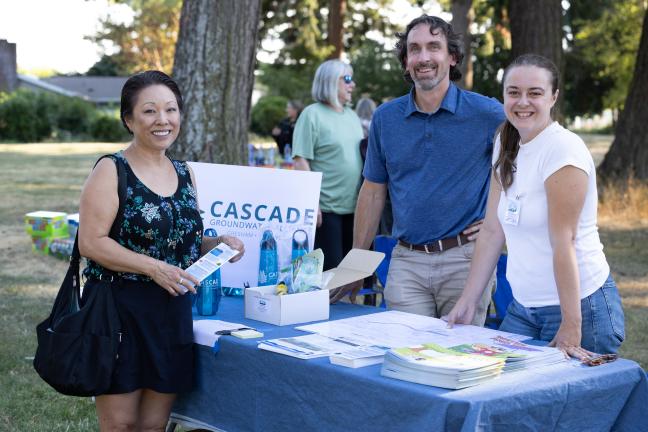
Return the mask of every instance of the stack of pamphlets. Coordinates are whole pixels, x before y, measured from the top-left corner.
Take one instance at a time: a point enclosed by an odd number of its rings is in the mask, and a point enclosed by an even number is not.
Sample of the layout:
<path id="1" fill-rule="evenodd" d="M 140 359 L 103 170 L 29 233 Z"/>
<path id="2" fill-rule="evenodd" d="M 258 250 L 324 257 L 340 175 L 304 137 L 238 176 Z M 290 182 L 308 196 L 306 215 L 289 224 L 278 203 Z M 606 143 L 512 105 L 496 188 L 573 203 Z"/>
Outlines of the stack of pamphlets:
<path id="1" fill-rule="evenodd" d="M 361 359 L 374 358 L 378 356 L 381 358 L 384 353 L 388 348 L 375 346 L 365 346 L 345 337 L 333 338 L 317 334 L 310 334 L 308 335 L 260 341 L 257 348 L 302 359 L 308 359 L 335 355 L 345 357 L 339 361 L 344 365 L 351 364 L 347 367 L 359 367 L 360 360 L 353 362 L 357 359 Z"/>
<path id="2" fill-rule="evenodd" d="M 462 353 L 485 355 L 505 360 L 504 372 L 512 371 L 531 367 L 535 368 L 560 362 L 565 360 L 562 352 L 555 348 L 527 344 L 521 342 L 529 337 L 470 325 L 456 325 L 449 329 L 446 322 L 439 319 L 397 311 L 387 311 L 334 321 L 329 321 L 297 327 L 297 329 L 331 337 L 352 339 L 360 345 L 372 345 L 395 348 L 429 344 L 433 344 Z"/>
<path id="3" fill-rule="evenodd" d="M 375 346 L 363 346 L 351 350 L 329 355 L 329 359 L 332 364 L 353 368 L 357 368 L 383 363 L 384 355 L 388 348 Z"/>
<path id="4" fill-rule="evenodd" d="M 436 344 L 431 343 L 411 347 L 390 349 L 385 355 L 381 373 L 384 376 L 422 384 L 451 389 L 459 389 L 476 385 L 493 379 L 499 376 L 504 366 L 504 359 L 472 354 L 465 354 L 444 348 Z"/>
<path id="5" fill-rule="evenodd" d="M 487 342 L 467 343 L 450 347 L 449 349 L 455 352 L 497 358 L 505 360 L 505 364 L 503 372 L 510 372 L 531 367 L 544 366 L 554 364 L 565 360 L 564 354 L 558 349 L 549 347 L 530 345 L 499 335 L 495 335 Z"/>

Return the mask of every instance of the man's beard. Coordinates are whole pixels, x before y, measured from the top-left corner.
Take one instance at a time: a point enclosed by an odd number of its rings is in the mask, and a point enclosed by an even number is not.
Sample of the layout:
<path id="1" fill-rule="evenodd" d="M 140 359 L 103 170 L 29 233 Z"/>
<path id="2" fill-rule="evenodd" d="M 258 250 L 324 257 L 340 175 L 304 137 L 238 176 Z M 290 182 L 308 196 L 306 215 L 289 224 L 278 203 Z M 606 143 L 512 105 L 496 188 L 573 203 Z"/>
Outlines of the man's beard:
<path id="1" fill-rule="evenodd" d="M 412 79 L 417 87 L 424 91 L 429 91 L 435 88 L 441 82 L 443 77 L 440 76 L 440 68 L 438 64 L 426 63 L 428 64 L 421 64 L 416 67 L 414 71 L 415 73 L 412 77 Z M 435 69 L 436 72 L 434 76 L 429 78 L 428 77 L 422 78 L 416 78 L 416 68 L 427 67 L 431 69 Z"/>

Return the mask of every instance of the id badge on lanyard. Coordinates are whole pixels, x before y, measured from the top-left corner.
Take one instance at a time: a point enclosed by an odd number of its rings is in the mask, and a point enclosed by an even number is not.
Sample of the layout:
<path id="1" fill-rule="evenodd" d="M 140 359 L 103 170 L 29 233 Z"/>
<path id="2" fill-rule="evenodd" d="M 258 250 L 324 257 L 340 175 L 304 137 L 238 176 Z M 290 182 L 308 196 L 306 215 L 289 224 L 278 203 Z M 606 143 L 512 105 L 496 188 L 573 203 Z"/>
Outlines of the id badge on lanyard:
<path id="1" fill-rule="evenodd" d="M 519 220 L 521 208 L 521 203 L 519 194 L 514 198 L 507 198 L 507 204 L 506 211 L 504 219 L 504 223 L 510 225 L 516 226 L 519 224 Z"/>

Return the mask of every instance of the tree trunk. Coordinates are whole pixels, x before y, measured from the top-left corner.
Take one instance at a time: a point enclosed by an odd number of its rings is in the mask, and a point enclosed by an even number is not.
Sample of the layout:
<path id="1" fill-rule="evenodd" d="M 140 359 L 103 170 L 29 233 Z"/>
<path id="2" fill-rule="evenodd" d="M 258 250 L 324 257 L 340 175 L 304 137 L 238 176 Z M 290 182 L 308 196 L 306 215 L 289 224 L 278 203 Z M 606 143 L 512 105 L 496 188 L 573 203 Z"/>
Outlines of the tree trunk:
<path id="1" fill-rule="evenodd" d="M 340 59 L 344 51 L 343 35 L 344 35 L 343 23 L 346 10 L 346 0 L 329 0 L 328 31 L 328 44 L 334 47 L 333 51 L 329 57 L 331 59 Z"/>
<path id="2" fill-rule="evenodd" d="M 251 97 L 254 81 L 255 54 L 260 13 L 260 0 L 185 0 L 182 7 L 180 29 L 176 48 L 173 74 L 182 91 L 185 104 L 181 132 L 177 143 L 172 147 L 173 155 L 179 159 L 226 164 L 245 164 L 247 160 L 247 150 Z"/>
<path id="3" fill-rule="evenodd" d="M 472 62 L 470 26 L 473 20 L 472 0 L 452 0 L 451 9 L 452 17 L 452 24 L 454 31 L 463 35 L 464 55 L 464 60 L 460 67 L 462 73 L 462 77 L 458 84 L 464 88 L 470 90 L 473 85 L 473 67 Z"/>
<path id="4" fill-rule="evenodd" d="M 648 180 L 648 135 L 645 130 L 648 123 L 648 82 L 646 78 L 648 74 L 648 12 L 644 17 L 640 42 L 636 60 L 634 74 L 623 110 L 619 116 L 617 125 L 615 129 L 615 138 L 598 171 L 603 180 L 626 180 L 632 177 L 636 179 L 644 181 Z"/>
<path id="5" fill-rule="evenodd" d="M 553 61 L 556 65 L 560 73 L 560 95 L 564 95 L 563 72 L 564 67 L 562 49 L 563 26 L 561 0 L 509 0 L 509 12 L 512 48 L 511 52 L 512 60 L 523 54 L 532 53 L 541 55 Z M 560 121 L 562 117 L 562 96 L 554 109 L 554 117 Z"/>

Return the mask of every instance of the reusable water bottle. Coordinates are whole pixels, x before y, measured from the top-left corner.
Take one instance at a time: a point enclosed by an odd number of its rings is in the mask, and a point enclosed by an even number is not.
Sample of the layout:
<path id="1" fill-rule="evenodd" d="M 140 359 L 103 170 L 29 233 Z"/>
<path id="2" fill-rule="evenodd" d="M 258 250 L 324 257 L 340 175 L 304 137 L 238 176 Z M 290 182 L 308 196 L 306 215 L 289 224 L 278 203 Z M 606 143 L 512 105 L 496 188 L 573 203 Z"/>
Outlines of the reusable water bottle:
<path id="1" fill-rule="evenodd" d="M 258 286 L 276 285 L 278 281 L 278 267 L 277 246 L 271 230 L 265 230 L 263 234 L 260 246 L 260 252 L 259 273 Z"/>
<path id="2" fill-rule="evenodd" d="M 284 162 L 288 164 L 292 164 L 293 162 L 292 155 L 292 151 L 291 146 L 292 145 L 288 144 L 284 147 Z"/>
<path id="3" fill-rule="evenodd" d="M 307 234 L 304 230 L 300 229 L 294 232 L 292 238 L 292 251 L 291 258 L 293 261 L 308 252 L 308 238 Z"/>
<path id="4" fill-rule="evenodd" d="M 215 315 L 218 309 L 222 294 L 221 287 L 221 275 L 220 268 L 205 279 L 201 283 L 198 288 L 196 303 L 197 311 L 199 315 L 206 316 Z M 217 233 L 214 229 L 210 228 L 205 230 L 204 235 L 208 237 L 217 237 Z"/>

